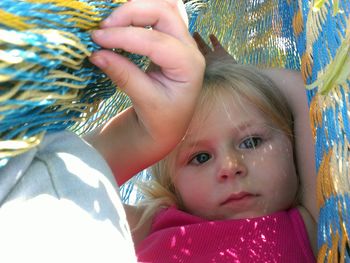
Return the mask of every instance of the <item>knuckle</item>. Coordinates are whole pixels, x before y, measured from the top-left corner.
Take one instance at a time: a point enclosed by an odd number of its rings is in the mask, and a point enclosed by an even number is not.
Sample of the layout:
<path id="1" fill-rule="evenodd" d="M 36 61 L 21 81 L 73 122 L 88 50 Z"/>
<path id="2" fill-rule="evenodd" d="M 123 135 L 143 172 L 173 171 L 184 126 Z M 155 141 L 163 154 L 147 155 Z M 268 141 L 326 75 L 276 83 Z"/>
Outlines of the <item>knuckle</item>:
<path id="1" fill-rule="evenodd" d="M 130 78 L 129 73 L 126 69 L 122 69 L 116 70 L 114 71 L 109 74 L 114 84 L 116 84 L 120 89 L 124 90 L 128 85 L 129 80 Z"/>

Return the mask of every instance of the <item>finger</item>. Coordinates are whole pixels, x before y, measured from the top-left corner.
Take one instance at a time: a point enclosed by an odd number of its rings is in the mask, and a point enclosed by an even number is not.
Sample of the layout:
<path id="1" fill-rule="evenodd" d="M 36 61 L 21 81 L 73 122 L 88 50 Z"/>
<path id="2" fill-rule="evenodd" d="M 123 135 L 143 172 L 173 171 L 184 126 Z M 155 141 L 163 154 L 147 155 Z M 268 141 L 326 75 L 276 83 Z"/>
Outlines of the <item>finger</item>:
<path id="1" fill-rule="evenodd" d="M 147 86 L 150 80 L 149 80 L 144 72 L 139 69 L 136 65 L 131 62 L 126 58 L 111 51 L 107 50 L 102 50 L 93 53 L 89 59 L 90 61 L 106 73 L 113 83 L 117 85 L 118 87 L 129 95 L 132 100 L 134 96 L 132 87 Z M 140 85 L 141 82 L 144 85 Z"/>
<path id="2" fill-rule="evenodd" d="M 216 37 L 215 35 L 211 34 L 210 33 L 209 37 L 212 45 L 214 49 L 214 50 L 223 49 L 224 49 L 220 42 L 219 41 Z"/>
<path id="3" fill-rule="evenodd" d="M 133 26 L 141 27 L 152 26 L 153 29 L 163 32 L 165 32 L 183 41 L 184 42 L 194 44 L 194 43 L 188 32 L 187 26 L 182 17 L 184 15 L 180 13 L 177 0 L 162 0 L 164 1 L 151 0 L 143 1 L 137 0 L 135 1 L 128 2 L 113 11 L 109 17 L 101 23 L 101 28 L 114 27 L 123 27 L 132 25 Z"/>
<path id="4" fill-rule="evenodd" d="M 211 50 L 210 48 L 203 39 L 198 32 L 194 32 L 193 37 L 195 41 L 197 44 L 198 49 L 202 52 L 201 53 L 205 55 L 206 54 L 210 52 Z"/>
<path id="5" fill-rule="evenodd" d="M 164 33 L 152 30 L 147 30 L 143 28 L 131 27 L 113 27 L 111 28 L 107 28 L 95 31 L 92 34 L 92 38 L 96 43 L 105 48 L 111 49 L 114 48 L 119 48 L 129 52 L 149 57 L 154 63 L 161 67 L 164 72 L 168 69 L 174 69 L 188 61 L 188 57 L 193 57 L 188 53 L 190 48 L 177 39 L 170 36 Z M 190 50 L 194 52 L 196 48 L 194 47 Z"/>

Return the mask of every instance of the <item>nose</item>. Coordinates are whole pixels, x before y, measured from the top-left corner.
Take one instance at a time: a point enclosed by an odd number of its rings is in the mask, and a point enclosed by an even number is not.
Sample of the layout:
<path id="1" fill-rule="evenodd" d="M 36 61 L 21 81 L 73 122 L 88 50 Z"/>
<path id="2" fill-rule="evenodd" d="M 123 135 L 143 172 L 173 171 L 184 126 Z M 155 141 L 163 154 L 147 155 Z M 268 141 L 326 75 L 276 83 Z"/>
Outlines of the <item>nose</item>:
<path id="1" fill-rule="evenodd" d="M 218 179 L 221 180 L 225 180 L 239 176 L 241 177 L 247 175 L 247 169 L 244 158 L 244 155 L 241 154 L 235 151 L 227 151 L 222 157 L 222 158 L 219 169 L 218 170 Z"/>

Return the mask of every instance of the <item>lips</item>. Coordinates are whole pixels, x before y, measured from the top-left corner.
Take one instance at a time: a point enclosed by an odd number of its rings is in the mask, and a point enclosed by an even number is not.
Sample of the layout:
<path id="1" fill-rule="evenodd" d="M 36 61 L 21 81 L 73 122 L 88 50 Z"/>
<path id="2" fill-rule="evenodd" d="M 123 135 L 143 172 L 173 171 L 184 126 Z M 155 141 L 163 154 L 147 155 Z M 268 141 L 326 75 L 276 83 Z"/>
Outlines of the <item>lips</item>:
<path id="1" fill-rule="evenodd" d="M 233 202 L 238 202 L 242 200 L 252 198 L 250 197 L 254 197 L 257 195 L 247 192 L 238 192 L 240 193 L 235 193 L 231 195 L 224 201 L 219 205 L 224 205 Z"/>

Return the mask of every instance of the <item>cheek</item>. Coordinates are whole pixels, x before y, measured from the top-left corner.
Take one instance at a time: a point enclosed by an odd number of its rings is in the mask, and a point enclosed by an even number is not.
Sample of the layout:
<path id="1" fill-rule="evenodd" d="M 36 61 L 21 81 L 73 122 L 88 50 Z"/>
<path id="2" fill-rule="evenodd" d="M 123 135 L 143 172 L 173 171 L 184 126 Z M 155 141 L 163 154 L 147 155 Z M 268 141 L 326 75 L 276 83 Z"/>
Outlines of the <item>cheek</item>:
<path id="1" fill-rule="evenodd" d="M 205 175 L 198 171 L 198 169 L 194 169 L 190 167 L 191 168 L 187 168 L 179 170 L 175 178 L 174 179 L 174 183 L 175 187 L 183 202 L 186 207 L 192 207 L 193 205 L 197 206 L 201 204 L 206 203 L 206 201 L 209 197 L 209 195 L 212 191 L 213 184 L 209 180 L 208 176 Z"/>
<path id="2" fill-rule="evenodd" d="M 277 147 L 273 154 L 272 154 L 270 162 L 275 164 L 271 165 L 273 174 L 274 174 L 278 177 L 282 184 L 284 183 L 286 184 L 290 184 L 291 187 L 294 186 L 296 181 L 297 181 L 297 177 L 294 160 L 293 153 L 292 149 L 289 144 L 285 145 L 280 145 L 280 147 Z M 275 179 L 278 180 L 277 178 Z"/>
<path id="3" fill-rule="evenodd" d="M 287 142 L 288 143 L 274 144 L 269 144 L 262 148 L 253 159 L 249 160 L 250 161 L 255 172 L 258 173 L 260 178 L 264 178 L 269 181 L 270 189 L 274 189 L 276 192 L 276 188 L 290 188 L 290 190 L 294 189 L 297 184 L 297 176 L 294 162 L 293 153 L 291 145 Z"/>
<path id="4" fill-rule="evenodd" d="M 278 202 L 280 210 L 281 209 L 285 209 L 289 207 L 295 203 L 297 197 L 298 185 L 298 181 L 296 173 L 292 174 L 292 173 L 289 174 L 284 174 L 282 179 L 281 177 L 280 182 L 280 183 L 276 185 L 276 189 L 278 189 L 279 202 Z"/>
<path id="5" fill-rule="evenodd" d="M 176 190 L 181 197 L 183 201 L 185 201 L 189 199 L 194 191 L 197 187 L 198 175 L 196 179 L 196 177 L 192 170 L 187 167 L 178 170 L 175 175 L 174 181 L 174 185 Z"/>
<path id="6" fill-rule="evenodd" d="M 269 166 L 274 167 L 280 167 L 285 170 L 294 170 L 295 168 L 293 153 L 293 149 L 291 144 L 282 140 L 282 142 L 278 143 L 271 143 L 266 145 L 260 149 L 258 154 L 259 156 L 259 160 Z"/>
<path id="7" fill-rule="evenodd" d="M 271 167 L 271 176 L 270 181 L 271 183 L 269 187 L 271 191 L 275 193 L 276 197 L 278 196 L 282 207 L 285 208 L 290 205 L 294 202 L 298 187 L 298 182 L 297 175 L 293 159 L 293 155 L 285 153 L 284 157 L 277 157 L 275 161 L 276 165 Z"/>

